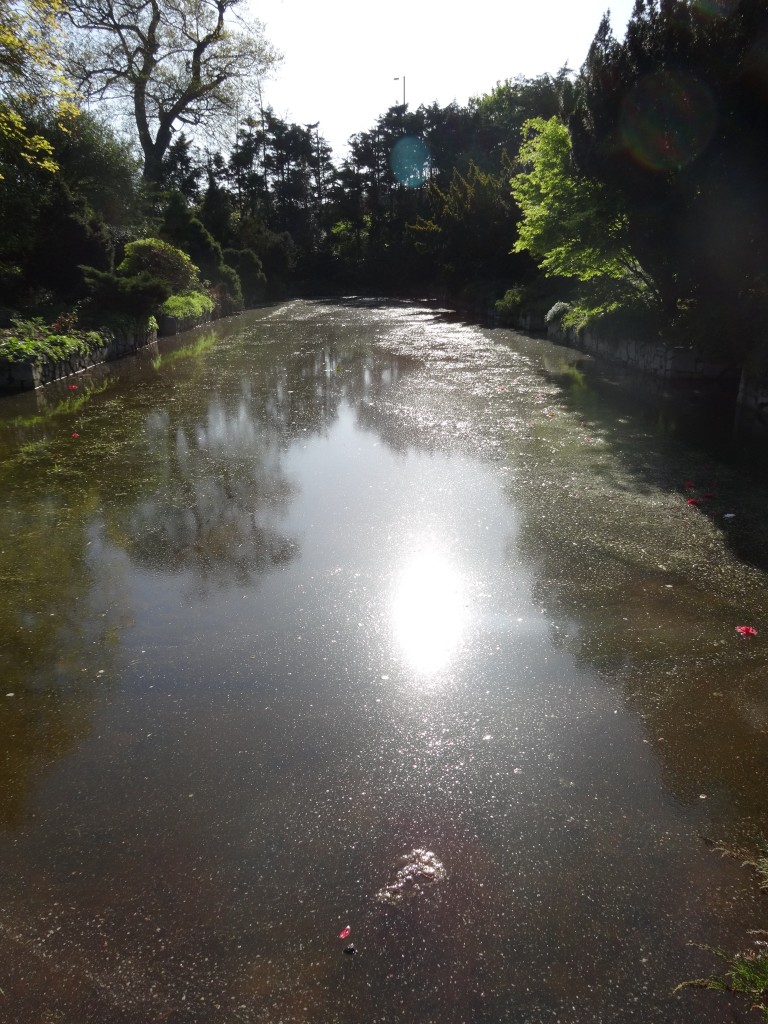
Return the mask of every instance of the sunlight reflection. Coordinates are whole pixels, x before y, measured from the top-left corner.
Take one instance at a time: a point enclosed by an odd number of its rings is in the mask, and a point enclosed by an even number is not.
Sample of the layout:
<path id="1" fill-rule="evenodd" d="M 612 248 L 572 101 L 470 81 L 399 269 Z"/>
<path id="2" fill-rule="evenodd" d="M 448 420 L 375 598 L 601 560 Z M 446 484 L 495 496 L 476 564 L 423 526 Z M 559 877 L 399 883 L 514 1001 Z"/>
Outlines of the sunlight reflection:
<path id="1" fill-rule="evenodd" d="M 396 580 L 392 606 L 392 619 L 396 642 L 403 655 L 412 668 L 423 673 L 432 673 L 444 668 L 455 653 L 461 641 L 466 619 L 464 604 L 464 582 L 460 574 L 443 554 L 431 547 L 425 547 L 413 553 Z"/>

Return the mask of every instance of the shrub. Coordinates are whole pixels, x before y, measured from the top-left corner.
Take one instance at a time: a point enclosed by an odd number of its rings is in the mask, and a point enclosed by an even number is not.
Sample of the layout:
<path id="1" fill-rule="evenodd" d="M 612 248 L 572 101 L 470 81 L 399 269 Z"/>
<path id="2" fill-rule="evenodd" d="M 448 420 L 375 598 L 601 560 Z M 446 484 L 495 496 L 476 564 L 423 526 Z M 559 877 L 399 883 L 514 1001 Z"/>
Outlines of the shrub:
<path id="1" fill-rule="evenodd" d="M 237 233 L 240 244 L 252 250 L 260 260 L 267 282 L 267 295 L 272 298 L 278 297 L 286 291 L 288 282 L 295 268 L 297 260 L 297 251 L 295 243 L 288 232 L 277 234 L 264 226 L 251 220 L 246 220 Z"/>
<path id="2" fill-rule="evenodd" d="M 215 306 L 214 302 L 208 295 L 198 291 L 188 291 L 183 293 L 169 296 L 158 310 L 161 314 L 179 319 L 200 318 L 206 314 L 213 313 Z"/>
<path id="3" fill-rule="evenodd" d="M 264 299 L 266 292 L 266 280 L 261 261 L 254 251 L 246 248 L 241 250 L 229 249 L 224 249 L 224 257 L 228 265 L 236 270 L 240 278 L 244 303 L 249 306 L 256 304 Z"/>
<path id="4" fill-rule="evenodd" d="M 135 278 L 144 275 L 166 284 L 170 294 L 182 292 L 194 288 L 200 278 L 198 269 L 186 253 L 164 241 L 154 238 L 146 238 L 128 243 L 125 247 L 125 257 L 117 268 L 117 274 L 124 278 Z"/>
<path id="5" fill-rule="evenodd" d="M 552 324 L 561 325 L 565 315 L 571 308 L 570 304 L 562 301 L 558 301 L 549 309 L 545 316 L 545 323 Z"/>
<path id="6" fill-rule="evenodd" d="M 57 361 L 65 360 L 74 355 L 86 355 L 104 344 L 104 339 L 98 332 L 76 330 L 70 327 L 65 329 L 67 333 L 60 333 L 60 329 L 48 326 L 41 317 L 27 320 L 13 319 L 11 328 L 0 331 L 0 362 L 13 363 L 29 360 L 38 364 L 46 360 Z"/>
<path id="7" fill-rule="evenodd" d="M 199 219 L 194 216 L 183 196 L 175 192 L 169 196 L 160 232 L 167 241 L 184 249 L 199 268 L 203 276 L 212 279 L 217 269 L 223 262 L 222 248 Z"/>
<path id="8" fill-rule="evenodd" d="M 170 296 L 172 289 L 166 281 L 153 277 L 146 272 L 133 276 L 125 276 L 120 273 L 103 272 L 90 267 L 83 267 L 86 282 L 90 292 L 90 308 L 87 312 L 94 321 L 103 320 L 104 315 L 115 314 L 135 320 L 142 320 L 156 312 L 165 300 Z"/>
<path id="9" fill-rule="evenodd" d="M 198 269 L 184 252 L 159 239 L 145 238 L 126 244 L 125 257 L 114 272 L 100 271 L 92 267 L 82 267 L 91 297 L 92 315 L 96 318 L 104 314 L 115 314 L 141 320 L 156 312 L 172 294 L 193 290 L 199 279 Z"/>
<path id="10" fill-rule="evenodd" d="M 521 285 L 517 285 L 512 288 L 507 290 L 502 298 L 496 301 L 495 306 L 495 310 L 498 316 L 506 321 L 513 321 L 519 316 L 522 311 L 525 299 L 525 290 Z"/>
<path id="11" fill-rule="evenodd" d="M 243 295 L 239 275 L 234 268 L 222 263 L 217 269 L 213 279 L 214 288 L 212 288 L 223 315 L 227 315 L 243 309 Z"/>

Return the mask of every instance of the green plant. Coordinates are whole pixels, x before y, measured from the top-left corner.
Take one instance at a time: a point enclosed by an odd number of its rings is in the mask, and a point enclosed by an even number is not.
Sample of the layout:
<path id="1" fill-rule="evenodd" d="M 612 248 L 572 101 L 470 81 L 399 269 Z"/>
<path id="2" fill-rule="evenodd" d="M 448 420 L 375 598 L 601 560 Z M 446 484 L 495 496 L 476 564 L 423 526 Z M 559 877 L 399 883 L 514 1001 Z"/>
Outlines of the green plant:
<path id="1" fill-rule="evenodd" d="M 553 309 L 566 304 L 567 309 L 559 311 L 559 324 L 565 329 L 588 330 L 607 340 L 632 337 L 636 339 L 654 339 L 660 337 L 661 320 L 658 308 L 643 300 L 643 295 L 627 297 L 620 294 L 612 295 L 603 293 L 590 296 L 581 294 L 569 304 L 557 303 Z"/>
<path id="2" fill-rule="evenodd" d="M 759 879 L 759 885 L 762 890 L 768 891 L 768 850 L 763 849 L 755 860 L 748 860 L 745 863 L 753 868 Z"/>
<path id="3" fill-rule="evenodd" d="M 125 279 L 146 275 L 167 285 L 172 293 L 179 293 L 194 288 L 199 278 L 198 269 L 187 254 L 169 243 L 156 238 L 146 238 L 127 243 L 125 247 L 125 257 L 116 269 L 118 274 Z"/>
<path id="4" fill-rule="evenodd" d="M 521 285 L 517 285 L 512 288 L 507 290 L 502 298 L 496 301 L 495 306 L 496 313 L 505 320 L 512 320 L 520 315 L 525 301 L 525 290 Z"/>
<path id="5" fill-rule="evenodd" d="M 566 329 L 584 330 L 594 328 L 602 319 L 615 312 L 620 308 L 617 302 L 610 302 L 599 305 L 593 305 L 577 298 L 573 303 L 567 305 L 567 309 L 561 312 L 559 318 L 560 326 Z"/>
<path id="6" fill-rule="evenodd" d="M 216 269 L 213 279 L 214 290 L 223 315 L 228 315 L 243 309 L 243 295 L 239 275 L 234 268 L 223 263 Z"/>
<path id="7" fill-rule="evenodd" d="M 756 847 L 756 853 L 742 847 L 733 846 L 724 842 L 713 842 L 713 847 L 716 851 L 725 856 L 741 860 L 742 867 L 751 867 L 757 876 L 759 888 L 768 892 L 768 840 L 763 836 L 758 836 L 753 839 L 753 848 Z"/>
<path id="8" fill-rule="evenodd" d="M 266 280 L 261 261 L 254 251 L 246 248 L 241 250 L 229 249 L 224 249 L 224 258 L 227 264 L 235 269 L 239 275 L 245 304 L 250 306 L 263 300 L 266 290 Z"/>
<path id="9" fill-rule="evenodd" d="M 84 275 L 90 294 L 88 316 L 103 322 L 113 320 L 128 329 L 134 329 L 138 322 L 146 323 L 148 317 L 153 314 L 168 297 L 172 290 L 166 281 L 153 277 L 145 272 L 131 276 L 101 271 L 91 267 L 83 267 Z"/>
<path id="10" fill-rule="evenodd" d="M 677 986 L 675 992 L 687 987 L 700 988 L 730 993 L 745 997 L 751 1008 L 759 1011 L 764 1022 L 768 1022 L 768 943 L 762 939 L 756 939 L 755 948 L 737 953 L 730 953 L 724 950 L 704 945 L 698 947 L 711 953 L 724 962 L 728 967 L 723 976 L 689 980 Z M 753 931 L 748 934 L 768 936 L 768 931 Z"/>
<path id="11" fill-rule="evenodd" d="M 159 312 L 163 315 L 179 319 L 194 318 L 199 318 L 214 311 L 214 302 L 209 296 L 201 292 L 193 291 L 189 291 L 170 296 L 161 306 Z"/>
<path id="12" fill-rule="evenodd" d="M 763 1021 L 768 1024 L 768 934 L 766 930 L 751 930 L 747 934 L 760 937 L 754 939 L 754 948 L 734 953 L 704 944 L 697 947 L 711 953 L 727 965 L 724 975 L 685 981 L 676 987 L 675 992 L 687 987 L 700 988 L 730 993 L 742 996 L 748 1000 L 751 1009 L 756 1009 L 761 1013 Z M 768 890 L 768 844 L 763 836 L 757 842 L 757 853 L 753 854 L 744 849 L 720 842 L 714 844 L 714 849 L 725 856 L 742 859 L 742 866 L 752 868 L 757 877 L 759 887 L 764 891 Z"/>
<path id="13" fill-rule="evenodd" d="M 38 317 L 26 320 L 13 318 L 11 327 L 0 332 L 0 362 L 11 363 L 30 361 L 39 364 L 46 360 L 63 361 L 75 355 L 86 355 L 104 344 L 104 338 L 96 331 L 73 330 L 65 334 L 47 325 L 43 319 Z"/>

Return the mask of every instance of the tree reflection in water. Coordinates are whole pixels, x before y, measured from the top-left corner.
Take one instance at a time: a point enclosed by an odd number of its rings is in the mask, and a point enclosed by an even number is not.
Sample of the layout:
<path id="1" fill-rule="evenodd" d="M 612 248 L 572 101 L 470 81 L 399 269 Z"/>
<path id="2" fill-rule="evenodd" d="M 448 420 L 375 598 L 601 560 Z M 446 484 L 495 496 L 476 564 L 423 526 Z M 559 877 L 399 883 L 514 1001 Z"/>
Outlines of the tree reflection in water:
<path id="1" fill-rule="evenodd" d="M 386 391 L 397 379 L 403 362 L 331 334 L 323 345 L 305 344 L 296 349 L 251 351 L 251 369 L 244 372 L 241 363 L 218 365 L 217 385 L 211 394 L 205 360 L 217 359 L 216 347 L 234 328 L 226 323 L 191 340 L 127 364 L 97 367 L 71 391 L 67 383 L 7 403 L 7 417 L 0 426 L 1 476 L 5 535 L 0 570 L 0 647 L 3 657 L 3 691 L 0 695 L 0 825 L 17 826 L 23 822 L 37 785 L 51 767 L 88 737 L 97 710 L 112 693 L 122 665 L 121 636 L 134 619 L 131 591 L 125 578 L 132 565 L 182 579 L 189 595 L 201 599 L 212 590 L 257 583 L 262 575 L 289 563 L 299 555 L 298 541 L 280 529 L 296 490 L 282 466 L 291 444 L 328 431 L 343 401 L 363 406 Z"/>

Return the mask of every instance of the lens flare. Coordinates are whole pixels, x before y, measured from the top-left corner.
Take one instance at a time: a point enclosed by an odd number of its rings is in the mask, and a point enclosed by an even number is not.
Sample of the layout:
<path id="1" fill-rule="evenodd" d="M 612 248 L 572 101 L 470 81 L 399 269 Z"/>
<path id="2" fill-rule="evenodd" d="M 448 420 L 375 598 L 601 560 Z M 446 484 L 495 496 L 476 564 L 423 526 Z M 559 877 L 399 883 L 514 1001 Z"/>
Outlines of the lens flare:
<path id="1" fill-rule="evenodd" d="M 431 156 L 429 148 L 423 140 L 410 136 L 404 136 L 395 142 L 390 155 L 390 166 L 397 181 L 409 188 L 417 188 L 425 182 L 428 176 L 431 163 Z"/>
<path id="2" fill-rule="evenodd" d="M 717 116 L 714 98 L 706 85 L 692 76 L 681 72 L 663 71 L 641 79 L 625 99 L 622 108 L 620 132 L 624 143 L 637 160 L 650 168 L 661 171 L 677 169 L 689 163 L 704 150 L 713 135 Z"/>
<path id="3" fill-rule="evenodd" d="M 701 13 L 709 17 L 716 18 L 723 18 L 728 17 L 736 11 L 740 3 L 740 0 L 694 0 L 694 7 Z"/>

